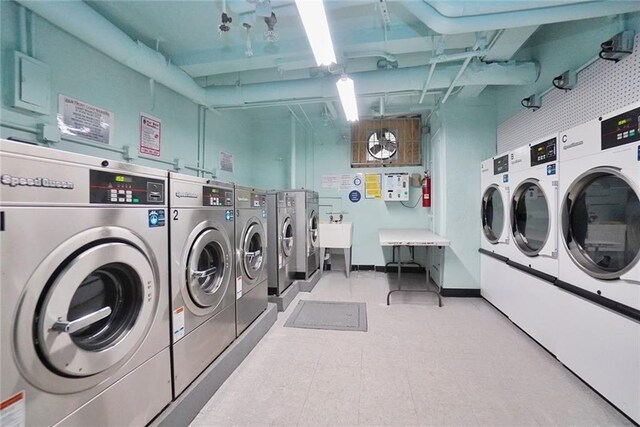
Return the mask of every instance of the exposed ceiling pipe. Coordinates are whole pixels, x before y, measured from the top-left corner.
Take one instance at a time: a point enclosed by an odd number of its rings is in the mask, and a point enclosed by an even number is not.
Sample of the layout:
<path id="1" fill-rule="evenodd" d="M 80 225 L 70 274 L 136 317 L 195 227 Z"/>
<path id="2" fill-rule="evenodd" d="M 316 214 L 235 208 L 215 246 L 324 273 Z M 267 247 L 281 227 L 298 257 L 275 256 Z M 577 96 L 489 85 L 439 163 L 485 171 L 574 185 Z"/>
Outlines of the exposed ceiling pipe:
<path id="1" fill-rule="evenodd" d="M 446 103 L 447 100 L 457 83 L 460 78 L 467 68 L 469 64 L 472 59 L 471 55 L 470 57 L 466 58 L 461 67 L 459 71 L 454 79 L 451 83 L 443 99 L 442 100 L 442 104 Z"/>
<path id="2" fill-rule="evenodd" d="M 422 104 L 423 101 L 428 89 L 432 79 L 437 63 L 438 62 L 432 62 L 431 65 L 430 69 L 429 74 L 422 89 L 421 95 L 419 100 L 419 104 Z"/>
<path id="3" fill-rule="evenodd" d="M 403 6 L 431 29 L 441 34 L 457 34 L 546 24 L 585 19 L 640 11 L 640 2 L 636 0 L 630 1 L 593 1 L 574 4 L 553 6 L 541 8 L 499 13 L 451 18 L 441 14 L 432 6 L 425 1 L 403 0 Z"/>
<path id="4" fill-rule="evenodd" d="M 322 78 L 267 82 L 236 86 L 213 86 L 208 89 L 209 100 L 207 106 L 220 107 L 265 102 L 275 100 L 287 100 L 320 99 L 333 96 L 335 92 L 335 75 Z M 349 74 L 354 80 L 357 95 L 415 90 L 420 91 L 423 86 L 424 75 L 428 72 L 428 66 L 411 67 L 363 72 Z M 460 77 L 457 86 L 476 85 L 525 85 L 533 83 L 537 80 L 539 69 L 536 63 L 530 62 L 512 63 L 472 64 Z M 442 66 L 434 73 L 429 89 L 444 89 L 448 88 L 459 70 L 459 66 Z"/>
<path id="5" fill-rule="evenodd" d="M 153 50 L 142 43 L 133 41 L 130 37 L 85 3 L 78 1 L 66 2 L 27 0 L 16 0 L 22 5 L 28 8 L 48 21 L 119 62 L 138 72 L 179 93 L 201 105 L 207 105 L 207 91 L 200 86 L 184 71 L 168 62 L 162 54 Z"/>
<path id="6" fill-rule="evenodd" d="M 31 0 L 16 0 L 20 3 L 45 19 L 119 62 L 149 78 L 179 93 L 198 104 L 210 107 L 241 106 L 246 104 L 263 102 L 330 98 L 335 96 L 335 77 L 271 82 L 236 86 L 215 86 L 205 89 L 199 85 L 181 69 L 167 61 L 165 57 L 142 43 L 136 42 L 84 2 L 55 2 Z M 428 72 L 427 66 L 420 66 L 355 73 L 351 76 L 355 81 L 357 95 L 419 90 L 423 87 L 424 75 Z M 525 85 L 537 81 L 538 69 L 534 62 L 501 64 L 472 64 L 458 81 L 458 85 Z M 433 76 L 429 89 L 443 89 L 448 88 L 459 67 L 443 66 Z"/>

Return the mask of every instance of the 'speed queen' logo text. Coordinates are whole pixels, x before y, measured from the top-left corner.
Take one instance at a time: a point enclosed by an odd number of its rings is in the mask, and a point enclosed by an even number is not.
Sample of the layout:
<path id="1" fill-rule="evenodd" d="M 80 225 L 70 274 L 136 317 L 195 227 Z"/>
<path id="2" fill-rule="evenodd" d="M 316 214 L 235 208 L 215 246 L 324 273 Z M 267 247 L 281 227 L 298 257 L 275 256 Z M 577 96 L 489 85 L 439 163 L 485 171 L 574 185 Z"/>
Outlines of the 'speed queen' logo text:
<path id="1" fill-rule="evenodd" d="M 23 186 L 51 188 L 68 189 L 74 189 L 74 183 L 69 181 L 63 181 L 40 177 L 34 178 L 17 177 L 8 174 L 4 174 L 0 177 L 0 181 L 3 185 L 7 185 L 11 187 Z"/>

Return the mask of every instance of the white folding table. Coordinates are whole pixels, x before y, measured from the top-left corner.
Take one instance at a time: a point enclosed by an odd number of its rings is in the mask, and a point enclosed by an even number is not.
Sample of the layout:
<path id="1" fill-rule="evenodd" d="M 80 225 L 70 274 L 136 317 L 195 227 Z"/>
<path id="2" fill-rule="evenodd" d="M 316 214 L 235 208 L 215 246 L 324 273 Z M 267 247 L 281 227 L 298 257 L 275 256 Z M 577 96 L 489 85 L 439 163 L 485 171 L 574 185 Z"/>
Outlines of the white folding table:
<path id="1" fill-rule="evenodd" d="M 424 289 L 401 289 L 401 269 L 402 265 L 413 264 L 419 265 L 413 259 L 409 262 L 402 262 L 400 258 L 400 250 L 403 246 L 410 248 L 411 252 L 415 246 L 436 247 L 450 246 L 450 241 L 426 229 L 420 228 L 400 228 L 396 229 L 379 229 L 379 242 L 381 246 L 392 246 L 394 260 L 386 265 L 397 265 L 398 269 L 399 288 L 389 291 L 387 295 L 387 305 L 390 305 L 390 295 L 395 292 L 428 292 L 435 293 L 438 297 L 439 306 L 442 306 L 441 296 L 438 287 L 437 291 L 429 288 L 430 282 L 430 274 L 428 266 L 425 266 L 426 272 L 426 284 L 428 286 Z M 395 254 L 396 248 L 398 251 L 398 261 L 395 263 Z"/>

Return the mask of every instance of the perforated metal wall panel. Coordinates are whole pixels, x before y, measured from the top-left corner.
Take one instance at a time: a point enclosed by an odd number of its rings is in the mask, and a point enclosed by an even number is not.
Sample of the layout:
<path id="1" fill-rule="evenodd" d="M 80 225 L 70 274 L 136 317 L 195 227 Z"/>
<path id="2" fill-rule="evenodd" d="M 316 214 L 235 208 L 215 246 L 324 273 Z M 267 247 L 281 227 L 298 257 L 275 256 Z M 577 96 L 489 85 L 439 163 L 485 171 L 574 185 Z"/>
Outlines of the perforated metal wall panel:
<path id="1" fill-rule="evenodd" d="M 578 75 L 578 84 L 572 91 L 564 91 L 555 88 L 542 98 L 542 107 L 536 111 L 524 109 L 498 126 L 497 133 L 497 152 L 500 153 L 517 148 L 554 132 L 560 132 L 640 100 L 640 33 L 635 38 L 634 53 L 617 64 L 611 61 L 598 60 L 581 71 Z"/>

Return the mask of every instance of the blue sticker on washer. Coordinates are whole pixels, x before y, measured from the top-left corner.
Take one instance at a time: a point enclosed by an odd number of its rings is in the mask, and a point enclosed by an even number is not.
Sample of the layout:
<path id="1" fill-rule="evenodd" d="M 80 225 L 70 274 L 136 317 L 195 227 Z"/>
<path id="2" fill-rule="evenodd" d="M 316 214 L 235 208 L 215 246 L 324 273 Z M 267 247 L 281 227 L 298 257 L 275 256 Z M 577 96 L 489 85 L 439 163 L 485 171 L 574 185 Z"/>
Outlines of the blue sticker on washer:
<path id="1" fill-rule="evenodd" d="M 165 226 L 165 209 L 155 209 L 153 210 L 148 210 L 148 227 L 161 227 Z"/>
<path id="2" fill-rule="evenodd" d="M 638 146 L 637 155 L 637 160 L 640 161 L 640 145 Z"/>
<path id="3" fill-rule="evenodd" d="M 503 183 L 507 183 L 508 181 L 508 174 L 504 174 L 503 177 Z"/>
<path id="4" fill-rule="evenodd" d="M 267 211 L 263 209 L 262 212 L 262 218 L 267 218 Z"/>
<path id="5" fill-rule="evenodd" d="M 555 175 L 556 173 L 556 165 L 555 163 L 553 164 L 547 165 L 547 175 Z"/>
<path id="6" fill-rule="evenodd" d="M 225 213 L 225 220 L 228 221 L 233 221 L 234 219 L 234 214 L 233 210 L 226 210 Z"/>

